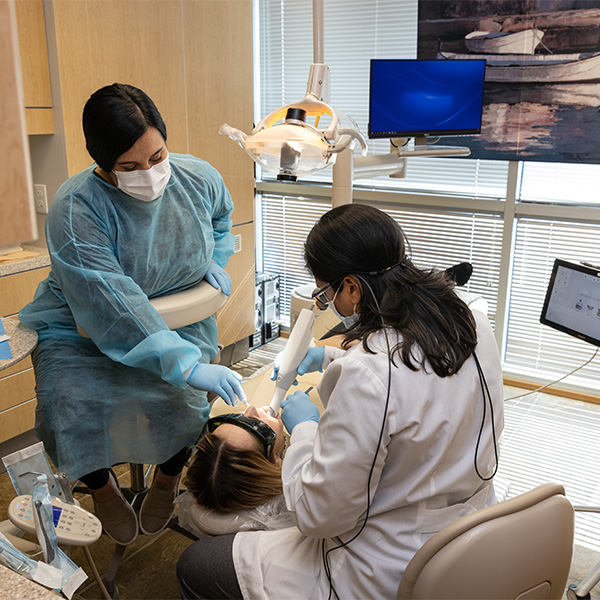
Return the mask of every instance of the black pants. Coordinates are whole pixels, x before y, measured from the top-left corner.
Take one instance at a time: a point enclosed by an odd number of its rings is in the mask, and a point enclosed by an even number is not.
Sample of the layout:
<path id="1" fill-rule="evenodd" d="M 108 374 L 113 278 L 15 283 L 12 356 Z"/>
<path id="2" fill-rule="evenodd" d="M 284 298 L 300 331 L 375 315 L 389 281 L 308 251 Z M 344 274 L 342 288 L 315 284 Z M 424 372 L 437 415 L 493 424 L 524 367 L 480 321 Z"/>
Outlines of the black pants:
<path id="1" fill-rule="evenodd" d="M 225 599 L 242 599 L 242 594 L 235 570 L 232 550 L 235 534 L 228 534 L 219 536 L 202 538 L 191 545 L 183 552 L 177 564 L 177 577 L 181 596 L 184 600 Z"/>
<path id="2" fill-rule="evenodd" d="M 174 476 L 180 474 L 190 456 L 191 452 L 191 448 L 184 448 L 172 457 L 159 466 L 162 473 L 168 476 Z M 106 485 L 109 479 L 109 469 L 105 468 L 93 472 L 79 478 L 80 481 L 90 489 L 96 490 Z"/>

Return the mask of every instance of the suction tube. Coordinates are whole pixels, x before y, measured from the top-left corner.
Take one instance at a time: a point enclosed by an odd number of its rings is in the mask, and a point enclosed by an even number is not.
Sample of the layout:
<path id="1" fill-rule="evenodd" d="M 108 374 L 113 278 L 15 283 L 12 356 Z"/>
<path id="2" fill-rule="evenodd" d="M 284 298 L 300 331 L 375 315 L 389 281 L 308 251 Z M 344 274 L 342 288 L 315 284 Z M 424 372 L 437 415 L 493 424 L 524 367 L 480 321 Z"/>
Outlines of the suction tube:
<path id="1" fill-rule="evenodd" d="M 270 404 L 269 409 L 272 416 L 276 416 L 279 412 L 281 402 L 297 376 L 297 368 L 304 357 L 311 343 L 313 331 L 313 327 L 316 317 L 312 311 L 308 309 L 302 309 L 295 323 L 285 348 L 282 355 L 276 382 L 274 395 Z"/>

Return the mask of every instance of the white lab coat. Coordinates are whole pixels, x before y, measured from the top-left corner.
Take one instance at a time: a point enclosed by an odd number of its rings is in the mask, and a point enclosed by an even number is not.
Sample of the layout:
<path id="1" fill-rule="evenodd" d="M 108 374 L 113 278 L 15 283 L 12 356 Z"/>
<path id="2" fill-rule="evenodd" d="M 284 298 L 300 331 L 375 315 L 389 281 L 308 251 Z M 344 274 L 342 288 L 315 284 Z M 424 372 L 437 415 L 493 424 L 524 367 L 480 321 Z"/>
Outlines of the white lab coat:
<path id="1" fill-rule="evenodd" d="M 405 567 L 418 548 L 435 533 L 458 518 L 494 502 L 493 485 L 478 478 L 474 468 L 475 449 L 483 415 L 483 397 L 474 358 L 470 358 L 456 375 L 442 379 L 431 372 L 409 370 L 403 363 L 392 367 L 389 403 L 386 410 L 389 365 L 384 334 L 380 331 L 369 342 L 377 354 L 367 354 L 359 343 L 347 352 L 331 348 L 326 349 L 325 371 L 318 389 L 325 408 L 320 423 L 306 422 L 295 426 L 283 464 L 283 486 L 287 505 L 297 526 L 276 531 L 238 533 L 234 539 L 233 554 L 238 580 L 245 599 L 316 599 L 329 597 L 330 584 L 324 568 L 322 545 L 328 550 L 353 538 L 364 523 L 367 505 L 367 482 L 383 426 L 383 433 L 370 483 L 371 502 L 367 523 L 360 535 L 345 547 L 328 553 L 331 580 L 339 598 L 394 598 Z M 487 317 L 475 311 L 479 341 L 476 351 L 492 398 L 496 440 L 503 429 L 502 373 L 497 347 Z M 477 464 L 483 477 L 491 474 L 495 463 L 489 405 L 479 447 Z M 395 345 L 395 334 L 388 333 L 391 346 Z"/>

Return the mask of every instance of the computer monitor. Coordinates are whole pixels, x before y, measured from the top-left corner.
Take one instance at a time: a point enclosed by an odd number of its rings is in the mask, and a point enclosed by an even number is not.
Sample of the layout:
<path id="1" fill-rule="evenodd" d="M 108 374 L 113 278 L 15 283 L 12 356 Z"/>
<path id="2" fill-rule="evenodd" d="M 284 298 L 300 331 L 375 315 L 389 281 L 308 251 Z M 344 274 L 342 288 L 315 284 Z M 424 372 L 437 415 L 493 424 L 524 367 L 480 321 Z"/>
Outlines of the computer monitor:
<path id="1" fill-rule="evenodd" d="M 478 134 L 481 130 L 484 80 L 485 76 L 485 60 L 395 60 L 371 59 L 368 137 L 372 139 L 432 136 L 450 136 Z"/>
<path id="2" fill-rule="evenodd" d="M 539 322 L 600 347 L 600 267 L 595 267 L 591 265 L 574 263 L 556 258 L 553 268 Z"/>

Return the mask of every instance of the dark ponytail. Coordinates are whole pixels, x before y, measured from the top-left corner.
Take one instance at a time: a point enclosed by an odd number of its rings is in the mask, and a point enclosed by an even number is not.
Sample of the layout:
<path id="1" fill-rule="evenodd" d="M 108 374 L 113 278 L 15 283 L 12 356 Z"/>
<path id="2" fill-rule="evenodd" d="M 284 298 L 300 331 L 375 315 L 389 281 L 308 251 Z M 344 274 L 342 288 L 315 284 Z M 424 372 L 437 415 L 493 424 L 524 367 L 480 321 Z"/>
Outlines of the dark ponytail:
<path id="1" fill-rule="evenodd" d="M 383 323 L 400 334 L 401 340 L 392 350 L 392 360 L 399 356 L 403 363 L 412 370 L 425 369 L 427 361 L 438 376 L 443 377 L 456 373 L 475 349 L 477 338 L 474 318 L 469 308 L 455 293 L 453 284 L 443 272 L 422 270 L 411 263 L 406 254 L 406 242 L 402 229 L 391 216 L 373 207 L 355 204 L 335 208 L 325 214 L 313 227 L 305 244 L 305 262 L 314 277 L 324 282 L 340 285 L 344 276 L 353 275 L 361 282 L 362 296 L 359 307 L 359 320 L 346 334 L 346 344 L 358 339 L 362 340 L 364 349 L 371 352 L 368 343 L 369 335 L 383 329 Z"/>

